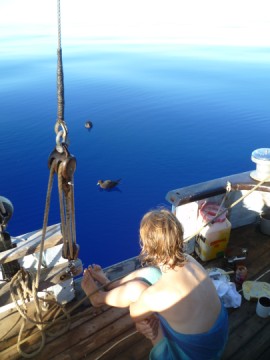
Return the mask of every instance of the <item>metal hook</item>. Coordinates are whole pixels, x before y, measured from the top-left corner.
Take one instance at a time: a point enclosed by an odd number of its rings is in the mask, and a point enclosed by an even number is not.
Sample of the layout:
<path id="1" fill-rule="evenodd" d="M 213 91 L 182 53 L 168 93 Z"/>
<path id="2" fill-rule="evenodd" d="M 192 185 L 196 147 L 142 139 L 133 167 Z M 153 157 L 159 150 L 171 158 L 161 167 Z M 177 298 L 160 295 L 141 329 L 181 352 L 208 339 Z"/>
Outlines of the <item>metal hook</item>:
<path id="1" fill-rule="evenodd" d="M 56 135 L 57 135 L 56 140 L 56 141 L 59 140 L 60 135 L 62 138 L 62 142 L 66 143 L 68 131 L 67 127 L 64 121 L 57 121 L 54 128 Z M 58 134 L 61 133 L 61 135 Z"/>
<path id="2" fill-rule="evenodd" d="M 56 148 L 59 153 L 63 153 L 64 151 L 62 144 L 65 143 L 64 137 L 63 134 L 64 136 L 64 131 L 62 130 L 58 132 L 56 138 Z"/>

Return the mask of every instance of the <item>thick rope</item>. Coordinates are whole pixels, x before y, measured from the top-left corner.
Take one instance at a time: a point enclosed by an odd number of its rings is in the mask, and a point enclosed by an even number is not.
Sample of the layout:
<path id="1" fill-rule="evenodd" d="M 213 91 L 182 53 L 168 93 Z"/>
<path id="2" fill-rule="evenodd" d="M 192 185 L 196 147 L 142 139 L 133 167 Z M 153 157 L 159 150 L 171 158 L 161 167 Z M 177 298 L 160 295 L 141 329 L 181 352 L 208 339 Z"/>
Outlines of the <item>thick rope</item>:
<path id="1" fill-rule="evenodd" d="M 60 329 L 57 333 L 47 332 L 47 335 L 56 337 L 64 333 L 70 325 L 70 317 L 68 313 L 62 305 L 57 303 L 54 299 L 39 298 L 32 274 L 22 269 L 11 279 L 10 290 L 12 299 L 17 309 L 23 320 L 20 329 L 16 346 L 19 353 L 26 358 L 34 358 L 44 348 L 46 340 L 45 326 L 48 325 L 52 326 L 56 322 L 58 314 L 62 311 L 67 319 L 65 326 Z M 38 328 L 41 338 L 41 342 L 38 349 L 30 353 L 26 353 L 21 349 L 21 345 L 27 341 L 27 339 L 22 339 L 22 335 L 26 325 L 27 321 L 33 323 Z M 52 320 L 44 321 L 41 304 L 47 303 L 46 302 L 53 305 L 50 309 L 46 309 L 46 315 L 54 315 Z M 29 304 L 32 299 L 36 310 L 34 319 L 28 316 L 27 310 L 26 298 Z M 52 314 L 55 310 L 55 315 Z M 30 288 L 31 284 L 33 288 Z"/>
<path id="2" fill-rule="evenodd" d="M 62 226 L 63 238 L 63 254 L 65 258 L 74 259 L 75 256 L 74 251 L 76 243 L 76 237 L 75 216 L 74 193 L 73 184 L 67 184 L 71 187 L 67 193 L 64 193 L 63 188 L 63 178 L 62 174 L 63 170 L 63 163 L 60 163 L 58 171 L 58 187 L 60 210 L 61 222 Z"/>
<path id="3" fill-rule="evenodd" d="M 62 224 L 61 228 L 63 236 L 63 254 L 66 259 L 67 257 L 67 244 L 66 240 L 67 236 L 66 231 L 65 212 L 64 200 L 63 193 L 62 175 L 62 171 L 63 163 L 60 163 L 58 170 L 58 186 L 59 202 L 60 210 L 61 226 Z"/>
<path id="4" fill-rule="evenodd" d="M 76 238 L 76 231 L 75 214 L 75 205 L 74 188 L 74 178 L 72 178 L 71 189 L 70 188 L 71 196 L 71 208 L 72 220 L 71 224 L 73 243 L 75 244 L 77 243 Z"/>
<path id="5" fill-rule="evenodd" d="M 67 241 L 69 250 L 69 254 L 72 260 L 74 258 L 73 249 L 72 235 L 71 222 L 71 192 L 69 191 L 66 195 L 66 218 L 67 236 Z"/>
<path id="6" fill-rule="evenodd" d="M 36 279 L 36 288 L 40 287 L 39 286 L 39 283 L 43 253 L 45 238 L 47 228 L 48 220 L 50 205 L 51 195 L 53 184 L 54 167 L 56 162 L 56 160 L 54 160 L 51 166 L 50 171 L 49 179 L 48 183 L 46 199 L 44 215 L 42 233 L 42 234 L 39 257 L 37 274 Z"/>
<path id="7" fill-rule="evenodd" d="M 61 49 L 61 15 L 60 0 L 58 0 L 57 3 L 57 10 L 58 26 L 58 49 Z"/>
<path id="8" fill-rule="evenodd" d="M 60 4 L 60 0 L 58 0 L 57 5 L 58 25 L 58 44 L 57 55 L 58 59 L 57 70 L 57 83 L 58 103 L 58 121 L 63 123 L 64 119 L 64 102 L 65 104 L 64 97 L 64 85 L 63 76 L 64 78 L 63 71 L 62 57 L 61 40 L 61 17 Z"/>

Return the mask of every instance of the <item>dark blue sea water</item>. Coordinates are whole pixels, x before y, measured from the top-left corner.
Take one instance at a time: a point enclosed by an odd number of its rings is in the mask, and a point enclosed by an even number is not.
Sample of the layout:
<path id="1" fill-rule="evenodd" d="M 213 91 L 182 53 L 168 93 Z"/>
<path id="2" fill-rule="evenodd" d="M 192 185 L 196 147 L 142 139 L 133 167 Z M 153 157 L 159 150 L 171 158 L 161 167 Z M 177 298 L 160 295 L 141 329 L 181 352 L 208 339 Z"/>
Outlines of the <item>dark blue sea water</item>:
<path id="1" fill-rule="evenodd" d="M 261 147 L 270 147 L 270 48 L 218 47 L 171 45 L 86 44 L 75 46 L 63 46 L 65 93 L 65 119 L 69 129 L 70 151 L 77 159 L 77 169 L 75 173 L 75 193 L 77 240 L 81 247 L 80 257 L 85 265 L 95 262 L 105 266 L 136 255 L 139 251 L 138 240 L 139 221 L 145 212 L 159 205 L 171 206 L 164 200 L 167 191 L 191 184 L 256 168 L 250 159 L 251 151 Z M 48 156 L 55 146 L 54 126 L 57 115 L 56 90 L 56 47 L 53 43 L 43 46 L 32 47 L 27 39 L 17 39 L 16 46 L 10 46 L 7 38 L 0 60 L 0 145 L 1 163 L 0 194 L 12 200 L 15 211 L 7 230 L 14 236 L 42 227 L 49 171 L 47 165 Z M 50 225 L 60 221 L 56 179 L 55 178 L 49 221 Z M 122 178 L 118 191 L 103 192 L 96 186 L 98 179 L 115 179 Z M 95 126 L 89 132 L 84 126 L 86 120 L 91 120 Z"/>

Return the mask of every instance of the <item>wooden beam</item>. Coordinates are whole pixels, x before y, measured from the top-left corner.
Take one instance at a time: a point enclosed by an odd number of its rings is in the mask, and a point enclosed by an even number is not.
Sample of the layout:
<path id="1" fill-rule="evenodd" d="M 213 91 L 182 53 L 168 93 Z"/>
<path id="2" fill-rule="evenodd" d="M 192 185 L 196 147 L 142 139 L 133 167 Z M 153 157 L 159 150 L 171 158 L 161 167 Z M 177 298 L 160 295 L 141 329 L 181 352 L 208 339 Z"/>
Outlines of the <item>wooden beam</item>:
<path id="1" fill-rule="evenodd" d="M 16 260 L 30 254 L 36 253 L 40 251 L 40 245 L 42 237 L 42 229 L 33 233 L 28 237 L 26 241 L 23 240 L 17 243 L 17 247 L 10 249 L 0 253 L 0 264 L 4 264 L 14 260 Z M 62 242 L 62 235 L 60 227 L 60 224 L 56 224 L 51 226 L 47 228 L 44 245 L 44 250 L 56 246 Z"/>
<path id="2" fill-rule="evenodd" d="M 230 182 L 232 187 L 232 191 L 250 190 L 254 188 L 260 182 L 253 180 L 250 176 L 250 172 L 241 173 L 232 175 L 200 183 L 169 191 L 165 197 L 168 202 L 175 206 L 183 205 L 189 203 L 205 199 L 211 197 L 224 194 L 226 193 L 227 182 Z M 257 191 L 266 192 L 270 192 L 270 186 L 269 182 L 266 182 L 257 188 Z"/>

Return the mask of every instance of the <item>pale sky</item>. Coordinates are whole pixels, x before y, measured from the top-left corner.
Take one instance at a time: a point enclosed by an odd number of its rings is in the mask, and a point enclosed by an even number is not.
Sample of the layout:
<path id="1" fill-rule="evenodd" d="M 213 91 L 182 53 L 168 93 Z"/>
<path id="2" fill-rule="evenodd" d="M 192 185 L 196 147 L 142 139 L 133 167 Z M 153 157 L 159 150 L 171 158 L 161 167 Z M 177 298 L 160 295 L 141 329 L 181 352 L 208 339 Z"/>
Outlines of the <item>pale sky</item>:
<path id="1" fill-rule="evenodd" d="M 75 43 L 90 38 L 95 41 L 100 41 L 108 38 L 112 41 L 147 42 L 175 42 L 189 44 L 239 45 L 250 46 L 270 46 L 270 0 L 120 0 L 61 0 L 62 24 L 62 37 L 66 38 Z M 0 0 L 0 37 L 22 35 L 55 35 L 57 31 L 57 0 Z"/>

